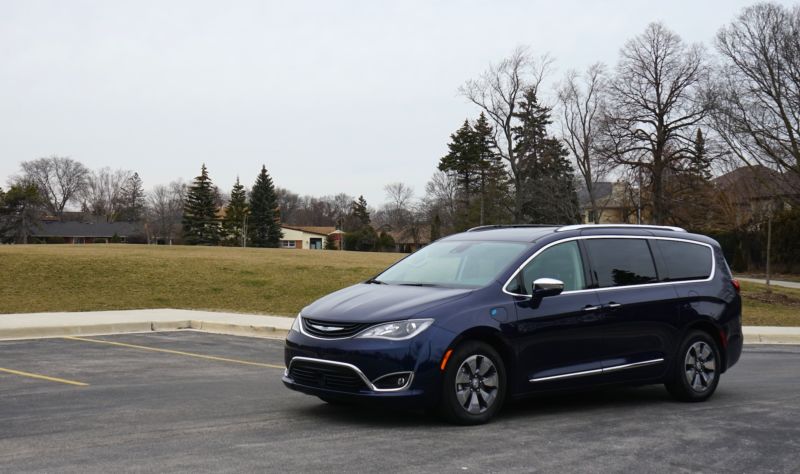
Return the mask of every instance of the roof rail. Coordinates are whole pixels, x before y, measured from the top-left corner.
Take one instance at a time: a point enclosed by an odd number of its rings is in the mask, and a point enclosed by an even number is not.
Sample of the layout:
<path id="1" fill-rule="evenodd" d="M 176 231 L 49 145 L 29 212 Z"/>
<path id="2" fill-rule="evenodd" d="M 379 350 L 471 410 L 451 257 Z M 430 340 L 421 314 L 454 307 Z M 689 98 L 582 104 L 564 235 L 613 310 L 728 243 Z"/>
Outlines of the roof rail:
<path id="1" fill-rule="evenodd" d="M 641 229 L 662 230 L 680 232 L 687 232 L 684 228 L 673 226 L 647 225 L 630 224 L 579 224 L 575 225 L 569 225 L 560 227 L 555 231 L 560 232 L 574 230 L 601 228 L 622 228 Z"/>
<path id="2" fill-rule="evenodd" d="M 466 232 L 470 232 L 504 228 L 549 228 L 558 227 L 557 225 L 541 224 L 498 224 L 496 225 L 486 225 L 474 227 L 467 230 Z"/>

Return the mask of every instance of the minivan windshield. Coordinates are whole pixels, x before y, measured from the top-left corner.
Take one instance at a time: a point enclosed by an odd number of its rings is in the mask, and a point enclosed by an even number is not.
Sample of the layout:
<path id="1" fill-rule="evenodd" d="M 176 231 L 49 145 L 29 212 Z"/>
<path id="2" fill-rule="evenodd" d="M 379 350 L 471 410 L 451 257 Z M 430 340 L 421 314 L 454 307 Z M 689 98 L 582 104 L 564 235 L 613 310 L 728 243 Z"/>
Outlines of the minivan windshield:
<path id="1" fill-rule="evenodd" d="M 423 286 L 439 286 L 467 288 L 475 288 L 485 286 L 498 277 L 501 271 L 510 265 L 527 249 L 529 244 L 517 242 L 475 241 L 441 241 L 425 247 L 401 261 L 370 281 L 376 283 Z"/>

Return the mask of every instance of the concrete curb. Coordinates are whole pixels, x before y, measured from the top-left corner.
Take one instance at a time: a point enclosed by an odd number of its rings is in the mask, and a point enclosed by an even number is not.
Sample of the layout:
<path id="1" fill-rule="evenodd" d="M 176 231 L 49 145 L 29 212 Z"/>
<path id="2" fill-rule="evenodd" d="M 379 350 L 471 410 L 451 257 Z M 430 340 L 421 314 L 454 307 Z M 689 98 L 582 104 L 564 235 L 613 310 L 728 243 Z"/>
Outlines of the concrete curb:
<path id="1" fill-rule="evenodd" d="M 800 327 L 786 327 L 764 326 L 743 326 L 744 344 L 800 344 Z"/>
<path id="2" fill-rule="evenodd" d="M 285 338 L 294 319 L 286 317 L 251 315 L 187 310 L 157 309 L 153 310 L 139 310 L 66 313 L 0 314 L 0 340 L 29 339 L 55 337 L 100 335 L 162 331 L 191 330 L 230 335 L 279 339 Z M 745 344 L 800 344 L 800 327 L 744 326 L 743 331 Z"/>
<path id="3" fill-rule="evenodd" d="M 95 312 L 61 313 L 0 314 L 0 340 L 5 340 L 134 333 L 161 331 L 192 330 L 240 336 L 272 338 L 286 338 L 294 318 L 185 310 L 157 309 L 152 310 L 103 311 Z"/>

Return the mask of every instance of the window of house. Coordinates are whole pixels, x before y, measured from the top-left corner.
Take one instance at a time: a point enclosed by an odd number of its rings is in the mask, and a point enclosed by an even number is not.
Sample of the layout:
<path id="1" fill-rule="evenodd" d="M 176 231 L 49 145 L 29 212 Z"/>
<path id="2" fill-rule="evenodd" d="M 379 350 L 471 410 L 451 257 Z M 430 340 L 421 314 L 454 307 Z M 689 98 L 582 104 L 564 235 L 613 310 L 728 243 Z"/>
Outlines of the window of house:
<path id="1" fill-rule="evenodd" d="M 295 248 L 296 246 L 296 241 L 292 240 L 282 240 L 281 242 L 281 246 L 285 248 Z"/>

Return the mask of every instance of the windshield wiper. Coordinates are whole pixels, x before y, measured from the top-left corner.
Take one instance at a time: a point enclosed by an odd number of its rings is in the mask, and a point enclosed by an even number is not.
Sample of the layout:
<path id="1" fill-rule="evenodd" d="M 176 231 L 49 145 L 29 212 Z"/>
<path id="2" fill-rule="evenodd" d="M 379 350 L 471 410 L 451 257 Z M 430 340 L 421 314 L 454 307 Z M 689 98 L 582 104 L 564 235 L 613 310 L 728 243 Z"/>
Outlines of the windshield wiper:
<path id="1" fill-rule="evenodd" d="M 370 284 L 380 284 L 384 285 L 388 283 L 381 281 L 374 278 L 372 278 L 367 280 L 363 283 Z"/>
<path id="2" fill-rule="evenodd" d="M 402 283 L 398 285 L 404 286 L 408 286 L 427 287 L 436 287 L 440 285 L 429 283 Z"/>

